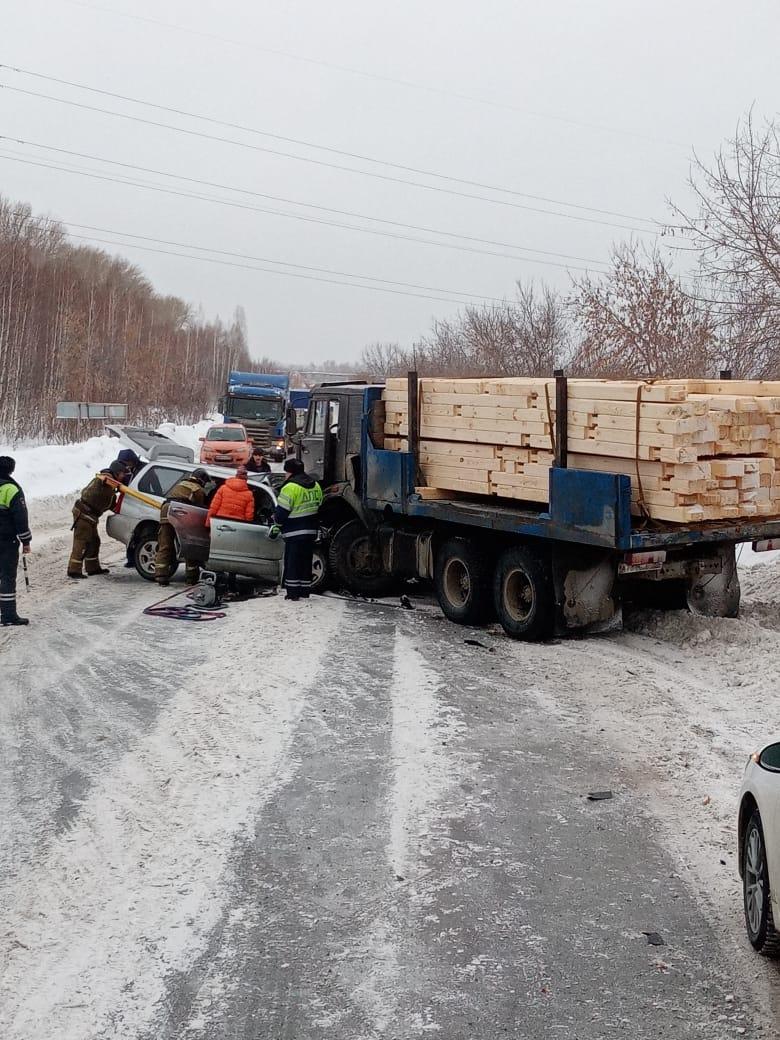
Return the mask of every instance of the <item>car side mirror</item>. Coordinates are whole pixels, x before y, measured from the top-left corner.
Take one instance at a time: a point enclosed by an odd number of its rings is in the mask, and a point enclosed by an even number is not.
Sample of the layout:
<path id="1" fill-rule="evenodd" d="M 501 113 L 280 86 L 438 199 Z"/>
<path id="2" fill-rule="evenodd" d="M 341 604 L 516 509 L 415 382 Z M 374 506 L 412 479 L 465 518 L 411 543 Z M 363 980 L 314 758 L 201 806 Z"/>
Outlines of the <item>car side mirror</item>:
<path id="1" fill-rule="evenodd" d="M 197 439 L 201 442 L 205 442 L 205 438 L 206 437 L 202 436 Z"/>

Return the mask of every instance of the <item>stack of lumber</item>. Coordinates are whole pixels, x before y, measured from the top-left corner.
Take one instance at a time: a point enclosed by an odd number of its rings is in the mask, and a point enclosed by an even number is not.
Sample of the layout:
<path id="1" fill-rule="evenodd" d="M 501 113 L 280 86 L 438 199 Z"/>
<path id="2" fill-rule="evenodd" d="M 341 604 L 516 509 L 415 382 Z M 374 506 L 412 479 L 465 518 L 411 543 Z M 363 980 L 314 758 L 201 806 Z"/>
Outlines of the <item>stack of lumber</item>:
<path id="1" fill-rule="evenodd" d="M 568 465 L 573 468 L 625 474 L 631 478 L 633 511 L 638 515 L 676 522 L 780 516 L 780 382 L 683 380 L 621 381 L 568 379 Z M 428 488 L 546 503 L 555 436 L 555 381 L 551 379 L 455 379 L 423 378 L 418 383 L 419 465 Z M 407 379 L 388 379 L 385 391 L 385 449 L 406 451 L 408 431 Z"/>

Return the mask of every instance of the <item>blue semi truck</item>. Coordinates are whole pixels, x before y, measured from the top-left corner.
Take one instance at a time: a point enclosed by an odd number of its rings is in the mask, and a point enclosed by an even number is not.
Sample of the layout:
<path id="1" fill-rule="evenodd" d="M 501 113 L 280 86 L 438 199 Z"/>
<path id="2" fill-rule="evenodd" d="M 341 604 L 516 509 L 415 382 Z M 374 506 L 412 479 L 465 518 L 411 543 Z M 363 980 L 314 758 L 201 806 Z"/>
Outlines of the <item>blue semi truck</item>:
<path id="1" fill-rule="evenodd" d="M 310 391 L 306 389 L 291 389 L 289 375 L 276 373 L 254 373 L 238 371 L 230 371 L 225 394 L 220 403 L 224 423 L 235 422 L 243 424 L 254 444 L 260 447 L 270 459 L 277 461 L 284 459 L 291 448 L 291 437 L 300 428 L 308 406 Z"/>
<path id="2" fill-rule="evenodd" d="M 476 625 L 496 616 L 509 637 L 540 641 L 565 630 L 603 628 L 619 623 L 623 604 L 689 609 L 704 615 L 736 616 L 741 598 L 734 547 L 750 540 L 757 549 L 780 548 L 780 521 L 720 521 L 696 524 L 640 523 L 631 515 L 631 488 L 629 476 L 570 469 L 566 453 L 566 379 L 559 383 L 555 465 L 550 468 L 549 506 L 541 507 L 497 498 L 426 492 L 418 475 L 416 422 L 410 420 L 409 451 L 384 450 L 384 406 L 381 385 L 319 385 L 312 392 L 305 428 L 298 438 L 298 452 L 308 471 L 322 481 L 325 491 L 317 558 L 334 582 L 358 595 L 382 595 L 401 579 L 417 578 L 431 581 L 442 610 L 451 621 Z M 416 382 L 410 373 L 410 405 L 417 400 Z"/>
<path id="3" fill-rule="evenodd" d="M 261 448 L 270 459 L 279 460 L 285 458 L 286 444 L 285 439 L 289 405 L 289 376 L 285 374 L 273 374 L 230 371 L 225 394 L 220 403 L 223 421 L 241 423 L 246 429 L 253 443 Z"/>

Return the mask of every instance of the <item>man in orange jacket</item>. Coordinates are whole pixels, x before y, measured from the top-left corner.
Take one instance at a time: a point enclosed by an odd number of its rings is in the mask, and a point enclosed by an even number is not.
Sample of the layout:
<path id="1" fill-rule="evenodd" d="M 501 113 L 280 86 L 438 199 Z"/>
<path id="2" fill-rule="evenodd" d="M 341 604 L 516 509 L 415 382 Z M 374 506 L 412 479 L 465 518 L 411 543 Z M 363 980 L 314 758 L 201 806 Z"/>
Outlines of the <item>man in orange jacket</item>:
<path id="1" fill-rule="evenodd" d="M 228 479 L 218 488 L 209 506 L 206 524 L 209 528 L 212 518 L 223 518 L 246 522 L 254 521 L 255 505 L 254 496 L 247 483 L 248 472 L 245 466 L 239 466 L 236 472 L 236 476 Z"/>

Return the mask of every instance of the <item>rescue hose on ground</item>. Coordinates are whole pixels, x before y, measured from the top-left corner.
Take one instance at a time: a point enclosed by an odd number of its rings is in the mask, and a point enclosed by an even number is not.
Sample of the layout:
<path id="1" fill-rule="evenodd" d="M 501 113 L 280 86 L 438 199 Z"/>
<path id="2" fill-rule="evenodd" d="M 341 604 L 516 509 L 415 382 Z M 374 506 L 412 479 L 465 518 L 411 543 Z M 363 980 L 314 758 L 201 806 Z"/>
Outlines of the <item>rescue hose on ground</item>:
<path id="1" fill-rule="evenodd" d="M 189 604 L 182 606 L 163 606 L 169 601 L 182 595 L 191 593 L 197 586 L 193 585 L 172 594 L 144 609 L 143 614 L 152 617 L 195 622 L 219 620 L 226 616 L 224 612 Z"/>

